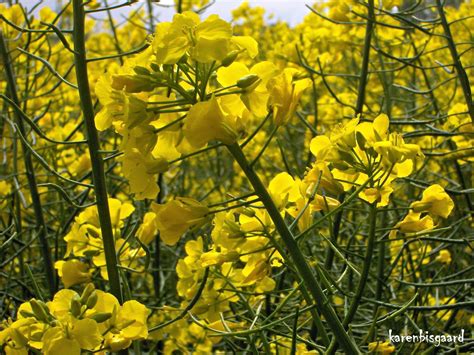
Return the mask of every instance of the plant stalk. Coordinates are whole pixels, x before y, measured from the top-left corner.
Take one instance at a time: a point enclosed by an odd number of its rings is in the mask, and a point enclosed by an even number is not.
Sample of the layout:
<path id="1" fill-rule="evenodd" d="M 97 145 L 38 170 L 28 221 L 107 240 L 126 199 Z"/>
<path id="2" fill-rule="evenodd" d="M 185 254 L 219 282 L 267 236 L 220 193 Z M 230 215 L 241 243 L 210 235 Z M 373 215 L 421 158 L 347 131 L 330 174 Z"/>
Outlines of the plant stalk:
<path id="1" fill-rule="evenodd" d="M 238 144 L 234 144 L 226 146 L 243 171 L 253 187 L 256 193 L 260 198 L 271 218 L 286 247 L 299 274 L 311 294 L 314 301 L 329 325 L 341 347 L 349 354 L 359 354 L 360 352 L 352 338 L 347 333 L 330 303 L 319 283 L 308 264 L 296 241 L 264 185 L 249 163 Z"/>
<path id="2" fill-rule="evenodd" d="M 85 123 L 90 157 L 92 165 L 92 174 L 99 218 L 103 242 L 106 264 L 110 285 L 111 293 L 118 299 L 120 303 L 123 303 L 123 298 L 118 267 L 118 261 L 115 248 L 115 243 L 110 215 L 103 160 L 100 154 L 100 145 L 98 133 L 95 127 L 94 118 L 95 117 L 88 79 L 88 74 L 85 44 L 85 32 L 84 28 L 85 14 L 82 0 L 73 0 L 73 20 L 74 26 L 73 31 L 74 53 L 76 75 L 79 92 L 81 106 Z"/>

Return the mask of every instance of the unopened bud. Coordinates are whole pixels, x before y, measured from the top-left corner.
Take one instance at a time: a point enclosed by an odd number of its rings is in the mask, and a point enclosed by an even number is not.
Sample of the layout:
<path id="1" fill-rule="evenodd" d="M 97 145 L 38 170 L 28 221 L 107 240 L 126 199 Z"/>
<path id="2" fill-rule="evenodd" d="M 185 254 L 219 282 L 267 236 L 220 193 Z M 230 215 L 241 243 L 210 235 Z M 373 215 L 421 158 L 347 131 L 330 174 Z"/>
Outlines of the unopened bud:
<path id="1" fill-rule="evenodd" d="M 222 61 L 222 65 L 223 67 L 227 67 L 233 63 L 235 61 L 239 54 L 239 51 L 237 50 L 233 50 L 235 51 L 231 51 Z"/>
<path id="2" fill-rule="evenodd" d="M 241 78 L 237 81 L 237 85 L 239 88 L 246 89 L 250 87 L 261 79 L 259 77 L 257 74 L 250 74 Z"/>
<path id="3" fill-rule="evenodd" d="M 137 66 L 132 69 L 134 70 L 136 74 L 141 75 L 150 75 L 150 71 L 147 68 L 139 66 Z"/>
<path id="4" fill-rule="evenodd" d="M 254 217 L 256 213 L 255 213 L 254 209 L 248 207 L 244 207 L 242 210 L 242 214 L 243 214 L 249 217 Z"/>
<path id="5" fill-rule="evenodd" d="M 95 289 L 94 285 L 92 283 L 88 283 L 90 284 L 87 284 L 83 291 L 82 296 L 81 294 L 80 300 L 81 304 L 86 304 L 87 301 L 89 297 Z"/>
<path id="6" fill-rule="evenodd" d="M 76 293 L 71 300 L 70 310 L 71 314 L 75 317 L 78 317 L 81 313 L 82 304 L 80 298 Z"/>
<path id="7" fill-rule="evenodd" d="M 31 307 L 34 314 L 37 319 L 39 320 L 47 323 L 49 318 L 48 313 L 50 312 L 46 312 L 44 306 L 47 307 L 46 305 L 43 306 L 42 302 L 35 299 L 32 299 L 30 302 Z"/>
<path id="8" fill-rule="evenodd" d="M 86 307 L 89 309 L 92 309 L 96 304 L 98 300 L 98 297 L 97 292 L 94 291 L 89 297 L 86 303 Z"/>
<path id="9" fill-rule="evenodd" d="M 97 313 L 91 316 L 90 318 L 94 320 L 98 323 L 101 323 L 106 321 L 111 318 L 112 314 L 113 313 L 107 312 L 99 312 L 101 313 Z"/>

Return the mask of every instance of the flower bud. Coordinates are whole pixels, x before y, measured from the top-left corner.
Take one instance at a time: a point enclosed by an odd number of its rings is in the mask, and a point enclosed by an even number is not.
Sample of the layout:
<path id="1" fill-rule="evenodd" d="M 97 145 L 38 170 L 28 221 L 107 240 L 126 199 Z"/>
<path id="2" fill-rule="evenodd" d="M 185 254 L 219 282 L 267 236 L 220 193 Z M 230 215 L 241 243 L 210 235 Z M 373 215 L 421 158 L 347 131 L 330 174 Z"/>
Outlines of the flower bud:
<path id="1" fill-rule="evenodd" d="M 231 51 L 222 61 L 222 65 L 223 67 L 227 67 L 231 65 L 237 58 L 240 52 L 241 51 L 235 50 L 233 51 Z"/>
<path id="2" fill-rule="evenodd" d="M 34 314 L 37 319 L 43 322 L 47 323 L 49 320 L 49 314 L 48 316 L 49 311 L 47 312 L 46 313 L 45 306 L 47 309 L 47 306 L 42 302 L 35 299 L 32 299 L 30 302 L 31 307 Z"/>
<path id="3" fill-rule="evenodd" d="M 91 316 L 90 318 L 94 320 L 98 323 L 101 323 L 106 321 L 111 318 L 112 314 L 113 313 L 107 312 L 100 312 Z"/>
<path id="4" fill-rule="evenodd" d="M 70 310 L 71 314 L 75 317 L 77 317 L 81 314 L 81 310 L 82 306 L 81 301 L 79 295 L 75 294 L 71 300 Z"/>
<path id="5" fill-rule="evenodd" d="M 257 74 L 249 74 L 241 78 L 237 81 L 237 85 L 239 88 L 246 89 L 250 87 L 257 82 L 258 82 L 261 80 Z"/>
<path id="6" fill-rule="evenodd" d="M 150 71 L 147 68 L 139 66 L 137 66 L 132 69 L 134 70 L 136 74 L 143 75 L 150 75 Z"/>
<path id="7" fill-rule="evenodd" d="M 87 298 L 86 306 L 88 309 L 92 309 L 96 304 L 98 300 L 98 296 L 96 292 L 94 292 L 96 291 L 92 292 L 88 299 Z"/>
<path id="8" fill-rule="evenodd" d="M 89 297 L 95 289 L 94 285 L 91 283 L 90 283 L 86 285 L 80 298 L 80 302 L 85 305 Z"/>
<path id="9" fill-rule="evenodd" d="M 255 216 L 255 212 L 254 209 L 248 207 L 244 207 L 242 210 L 242 214 L 243 214 L 249 217 L 253 217 Z"/>

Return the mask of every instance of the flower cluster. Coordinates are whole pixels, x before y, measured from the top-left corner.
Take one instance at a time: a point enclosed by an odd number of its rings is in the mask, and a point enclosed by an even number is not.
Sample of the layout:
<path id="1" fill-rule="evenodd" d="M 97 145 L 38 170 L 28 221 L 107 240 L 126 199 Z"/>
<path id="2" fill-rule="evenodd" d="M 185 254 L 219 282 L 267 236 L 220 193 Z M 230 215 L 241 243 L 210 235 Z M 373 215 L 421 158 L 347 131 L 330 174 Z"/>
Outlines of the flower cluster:
<path id="1" fill-rule="evenodd" d="M 115 297 L 108 293 L 95 289 L 92 284 L 88 284 L 80 295 L 72 290 L 61 290 L 54 297 L 52 301 L 46 303 L 40 300 L 34 299 L 24 303 L 18 309 L 17 320 L 13 322 L 9 321 L 1 325 L 0 338 L 0 344 L 5 344 L 7 354 L 27 354 L 29 350 L 36 350 L 48 355 L 72 354 L 79 355 L 84 351 L 99 353 L 109 351 L 116 351 L 128 348 L 134 340 L 146 339 L 148 335 L 147 318 L 150 312 L 145 306 L 134 300 L 128 301 L 120 305 Z"/>

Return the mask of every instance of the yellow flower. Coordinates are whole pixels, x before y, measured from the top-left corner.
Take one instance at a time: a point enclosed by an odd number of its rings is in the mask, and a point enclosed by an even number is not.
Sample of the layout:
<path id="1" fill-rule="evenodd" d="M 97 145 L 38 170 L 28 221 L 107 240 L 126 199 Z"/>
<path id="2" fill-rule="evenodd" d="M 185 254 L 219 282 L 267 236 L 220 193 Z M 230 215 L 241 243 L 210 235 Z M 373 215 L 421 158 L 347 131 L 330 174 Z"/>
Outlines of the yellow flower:
<path id="1" fill-rule="evenodd" d="M 439 216 L 445 218 L 449 216 L 452 211 L 454 207 L 454 202 L 445 191 L 443 187 L 437 184 L 434 184 L 427 188 L 423 193 L 422 200 L 412 203 L 410 207 L 412 208 L 414 212 L 427 212 L 435 216 Z"/>
<path id="2" fill-rule="evenodd" d="M 87 318 L 78 320 L 70 317 L 69 323 L 64 324 L 64 327 L 54 327 L 47 330 L 43 336 L 43 349 L 44 353 L 50 355 L 74 354 L 81 355 L 81 349 L 92 351 L 100 345 L 102 341 L 102 336 L 96 321 Z"/>
<path id="3" fill-rule="evenodd" d="M 268 190 L 272 198 L 277 206 L 281 209 L 285 208 L 288 202 L 295 202 L 301 195 L 298 184 L 296 182 L 288 173 L 284 172 L 275 176 L 270 182 L 268 186 Z"/>
<path id="4" fill-rule="evenodd" d="M 60 260 L 55 262 L 55 267 L 58 271 L 58 274 L 66 288 L 70 287 L 77 284 L 89 282 L 91 279 L 91 275 L 89 271 L 88 265 L 76 259 L 72 259 L 67 261 Z"/>
<path id="5" fill-rule="evenodd" d="M 387 206 L 389 202 L 389 198 L 392 192 L 393 192 L 393 188 L 388 184 L 384 184 L 381 188 L 369 188 L 365 189 L 359 193 L 358 197 L 365 201 L 369 202 L 371 204 L 377 201 L 377 207 Z"/>
<path id="6" fill-rule="evenodd" d="M 414 233 L 423 231 L 433 229 L 434 225 L 433 219 L 428 215 L 421 218 L 421 213 L 409 212 L 405 218 L 396 225 L 396 228 L 399 228 L 400 231 L 404 233 Z"/>
<path id="7" fill-rule="evenodd" d="M 202 147 L 212 140 L 219 140 L 226 144 L 231 144 L 235 142 L 238 136 L 236 118 L 224 112 L 217 97 L 212 97 L 209 101 L 205 101 L 197 103 L 189 110 L 184 126 L 184 134 L 186 138 L 193 147 L 198 148 Z"/>
<path id="8" fill-rule="evenodd" d="M 267 105 L 269 94 L 266 86 L 268 82 L 277 72 L 277 67 L 272 63 L 268 61 L 264 61 L 256 64 L 249 69 L 245 64 L 236 61 L 227 67 L 221 67 L 217 72 L 217 79 L 220 84 L 225 87 L 228 87 L 236 85 L 240 79 L 254 75 L 257 80 L 248 87 L 244 88 L 244 92 L 240 96 L 241 101 L 245 104 L 245 107 L 257 117 L 264 117 L 267 113 L 268 110 Z"/>
<path id="9" fill-rule="evenodd" d="M 212 15 L 202 22 L 197 14 L 190 11 L 183 12 L 185 13 L 175 15 L 172 22 L 165 22 L 157 25 L 153 46 L 158 64 L 176 64 L 183 55 L 188 54 L 195 60 L 202 63 L 208 63 L 214 61 L 219 61 L 225 58 L 230 50 L 232 31 L 231 25 L 216 15 Z"/>
<path id="10" fill-rule="evenodd" d="M 143 244 L 147 245 L 154 241 L 157 235 L 158 229 L 156 222 L 156 214 L 153 212 L 147 212 L 144 217 L 143 222 L 137 231 L 137 237 Z"/>
<path id="11" fill-rule="evenodd" d="M 93 309 L 89 314 L 90 318 L 98 314 L 110 313 L 112 317 L 99 324 L 101 330 L 105 335 L 105 346 L 113 351 L 117 351 L 128 347 L 133 340 L 145 339 L 148 335 L 147 320 L 150 311 L 142 304 L 136 300 L 126 301 L 121 307 L 117 300 L 113 295 L 97 290 L 97 302 Z"/>
<path id="12" fill-rule="evenodd" d="M 395 346 L 393 345 L 388 341 L 381 342 L 377 341 L 378 342 L 373 342 L 369 343 L 368 348 L 369 352 L 377 353 L 378 354 L 387 355 L 391 354 L 396 351 L 395 350 Z"/>
<path id="13" fill-rule="evenodd" d="M 444 249 L 440 251 L 438 256 L 436 257 L 436 261 L 437 261 L 444 264 L 450 264 L 452 260 L 451 255 L 451 254 L 448 249 Z"/>
<path id="14" fill-rule="evenodd" d="M 156 174 L 164 172 L 168 169 L 168 164 L 166 160 L 162 158 L 156 159 L 149 155 L 142 154 L 137 148 L 132 148 L 124 150 L 124 154 L 121 158 L 123 166 L 122 170 L 125 177 L 128 179 L 131 191 L 138 200 L 149 199 L 155 199 L 160 190 L 157 181 Z"/>
<path id="15" fill-rule="evenodd" d="M 156 221 L 158 229 L 160 232 L 160 238 L 168 245 L 175 245 L 187 229 L 205 222 L 205 217 L 209 211 L 207 207 L 195 200 L 190 198 L 179 197 L 164 204 L 153 204 L 152 208 L 156 215 Z"/>
<path id="16" fill-rule="evenodd" d="M 304 91 L 311 85 L 311 81 L 308 79 L 295 80 L 298 73 L 297 69 L 285 68 L 281 74 L 269 80 L 267 87 L 270 96 L 269 99 L 269 104 L 273 109 L 273 118 L 276 125 L 279 126 L 288 123 L 293 116 L 300 99 Z"/>

